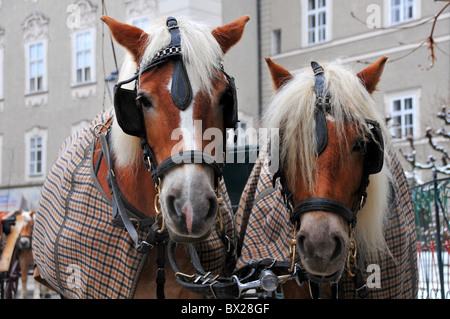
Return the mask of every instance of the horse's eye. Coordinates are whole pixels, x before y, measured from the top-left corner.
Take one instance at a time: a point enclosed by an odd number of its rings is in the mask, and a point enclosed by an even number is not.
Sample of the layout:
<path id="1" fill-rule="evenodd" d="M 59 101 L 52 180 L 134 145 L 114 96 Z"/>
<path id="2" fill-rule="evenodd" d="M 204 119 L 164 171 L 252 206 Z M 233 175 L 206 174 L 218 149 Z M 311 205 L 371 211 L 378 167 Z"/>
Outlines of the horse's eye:
<path id="1" fill-rule="evenodd" d="M 353 152 L 363 152 L 364 154 L 366 147 L 366 143 L 364 139 L 357 139 L 354 146 L 353 147 Z"/>
<path id="2" fill-rule="evenodd" d="M 144 95 L 138 95 L 136 99 L 136 103 L 138 107 L 143 108 L 147 108 L 147 109 L 152 107 L 153 105 L 151 99 Z"/>

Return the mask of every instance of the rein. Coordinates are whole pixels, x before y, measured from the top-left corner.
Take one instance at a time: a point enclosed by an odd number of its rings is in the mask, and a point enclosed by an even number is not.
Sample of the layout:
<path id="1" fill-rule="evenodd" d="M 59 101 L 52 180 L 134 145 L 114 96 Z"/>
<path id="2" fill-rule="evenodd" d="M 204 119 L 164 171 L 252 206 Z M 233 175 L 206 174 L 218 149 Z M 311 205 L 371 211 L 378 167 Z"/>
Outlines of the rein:
<path id="1" fill-rule="evenodd" d="M 112 197 L 114 225 L 125 229 L 135 244 L 135 249 L 140 253 L 147 254 L 155 245 L 158 249 L 157 266 L 158 271 L 156 280 L 157 286 L 157 299 L 164 299 L 165 269 L 165 247 L 170 238 L 167 231 L 164 227 L 164 219 L 157 214 L 156 218 L 146 216 L 141 213 L 128 202 L 120 189 L 115 176 L 114 169 L 113 155 L 108 140 L 109 127 L 102 123 L 101 126 L 106 127 L 108 131 L 99 133 L 93 132 L 100 143 L 101 151 L 96 167 L 97 172 L 100 162 L 103 156 L 108 167 L 107 178 L 107 182 Z M 138 230 L 144 230 L 149 229 L 144 240 L 139 240 Z"/>

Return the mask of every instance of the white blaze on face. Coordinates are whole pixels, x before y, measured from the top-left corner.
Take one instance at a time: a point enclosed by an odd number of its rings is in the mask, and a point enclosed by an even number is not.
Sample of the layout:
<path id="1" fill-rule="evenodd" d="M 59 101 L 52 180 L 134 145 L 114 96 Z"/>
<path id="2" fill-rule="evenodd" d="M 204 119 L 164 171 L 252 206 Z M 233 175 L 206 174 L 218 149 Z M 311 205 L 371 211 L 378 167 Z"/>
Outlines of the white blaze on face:
<path id="1" fill-rule="evenodd" d="M 184 111 L 180 110 L 179 112 L 180 120 L 180 127 L 183 143 L 182 142 L 183 151 L 197 150 L 201 150 L 202 146 L 201 139 L 202 134 L 201 121 L 194 121 L 194 110 L 195 98 L 200 90 L 200 85 L 194 81 L 191 80 L 192 91 L 193 93 L 193 98 L 191 103 Z M 183 197 L 187 198 L 182 208 L 182 212 L 186 218 L 186 225 L 189 232 L 192 233 L 192 225 L 194 213 L 191 195 L 191 189 L 198 167 L 195 165 L 185 165 L 176 170 L 180 182 L 184 185 L 183 190 Z M 171 92 L 172 78 L 168 84 L 167 88 L 169 92 Z"/>

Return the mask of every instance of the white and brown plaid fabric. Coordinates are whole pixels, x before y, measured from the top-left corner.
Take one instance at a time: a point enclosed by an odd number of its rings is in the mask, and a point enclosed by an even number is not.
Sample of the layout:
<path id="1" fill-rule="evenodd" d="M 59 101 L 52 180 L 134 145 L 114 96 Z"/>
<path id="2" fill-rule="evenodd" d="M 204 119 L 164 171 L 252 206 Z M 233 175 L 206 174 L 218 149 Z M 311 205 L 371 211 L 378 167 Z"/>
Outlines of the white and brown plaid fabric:
<path id="1" fill-rule="evenodd" d="M 293 225 L 290 221 L 289 213 L 284 204 L 280 190 L 281 186 L 278 181 L 274 191 L 272 181 L 273 175 L 269 172 L 268 160 L 262 154 L 255 165 L 242 195 L 237 213 L 235 217 L 235 225 L 237 246 L 240 253 L 236 267 L 239 268 L 252 261 L 268 258 L 274 258 L 278 260 L 289 260 L 289 243 L 292 236 Z M 388 255 L 377 261 L 365 260 L 365 265 L 360 265 L 366 280 L 370 274 L 365 271 L 370 264 L 377 264 L 380 268 L 381 274 L 381 288 L 370 288 L 368 298 L 378 299 L 411 298 L 417 298 L 418 288 L 417 253 L 414 214 L 414 210 L 409 187 L 402 168 L 394 153 L 390 152 L 392 174 L 394 178 L 392 208 L 385 229 L 385 238 L 393 258 Z M 339 283 L 340 289 L 340 298 L 352 299 L 359 298 L 355 290 L 354 282 L 345 271 Z"/>
<path id="2" fill-rule="evenodd" d="M 125 230 L 113 226 L 112 207 L 110 200 L 101 193 L 93 179 L 94 165 L 92 159 L 92 154 L 94 143 L 94 127 L 99 123 L 106 123 L 113 115 L 112 109 L 98 115 L 89 126 L 69 137 L 61 147 L 56 161 L 47 177 L 42 189 L 33 235 L 33 251 L 36 264 L 41 277 L 60 294 L 68 298 L 123 299 L 133 297 L 141 269 L 146 260 L 146 255 L 137 252 L 131 239 Z M 213 231 L 210 237 L 196 247 L 205 270 L 220 274 L 225 263 L 226 249 L 217 231 Z M 222 181 L 222 194 L 224 199 L 223 220 L 226 235 L 233 240 L 233 221 L 231 205 L 224 183 Z M 140 239 L 144 239 L 146 233 L 139 231 Z"/>

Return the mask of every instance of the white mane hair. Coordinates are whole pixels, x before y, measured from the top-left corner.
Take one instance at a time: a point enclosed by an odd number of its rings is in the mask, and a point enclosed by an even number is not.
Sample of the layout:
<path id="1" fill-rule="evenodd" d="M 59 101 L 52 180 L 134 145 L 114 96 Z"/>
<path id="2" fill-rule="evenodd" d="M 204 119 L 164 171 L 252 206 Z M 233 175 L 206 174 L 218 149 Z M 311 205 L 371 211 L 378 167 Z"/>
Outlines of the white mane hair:
<path id="1" fill-rule="evenodd" d="M 182 56 L 191 83 L 197 84 L 200 90 L 212 96 L 213 90 L 213 81 L 217 75 L 216 71 L 220 68 L 224 57 L 224 53 L 219 44 L 213 36 L 210 29 L 206 25 L 193 21 L 186 17 L 178 17 L 177 19 L 181 38 Z M 142 161 L 142 153 L 139 139 L 124 133 L 115 120 L 112 127 L 112 141 L 115 152 L 117 166 L 122 167 L 136 165 Z M 149 35 L 148 45 L 142 58 L 140 65 L 141 69 L 153 59 L 158 51 L 169 45 L 171 41 L 171 35 L 166 25 L 166 18 L 162 18 L 155 21 L 146 31 Z M 136 73 L 137 65 L 130 54 L 126 54 L 119 76 L 119 82 L 130 78 Z M 129 89 L 134 89 L 135 84 L 134 81 L 122 87 Z"/>
<path id="2" fill-rule="evenodd" d="M 291 80 L 281 87 L 274 96 L 263 117 L 263 127 L 280 128 L 280 165 L 284 165 L 284 171 L 288 181 L 295 181 L 300 175 L 309 190 L 313 190 L 316 172 L 315 165 L 317 159 L 316 148 L 316 127 L 314 113 L 316 96 L 314 92 L 315 76 L 311 68 L 293 76 Z M 358 133 L 362 136 L 369 134 L 365 119 L 371 119 L 377 121 L 380 125 L 386 142 L 389 133 L 380 114 L 374 101 L 354 72 L 337 60 L 326 64 L 322 64 L 324 68 L 325 90 L 330 93 L 333 110 L 332 116 L 337 123 L 339 135 L 345 139 L 344 124 L 349 123 L 355 126 Z M 365 253 L 373 256 L 388 250 L 383 233 L 385 220 L 388 214 L 390 193 L 390 182 L 392 178 L 389 167 L 389 162 L 385 151 L 385 156 L 383 169 L 380 173 L 370 176 L 366 206 L 358 214 L 355 235 L 359 248 Z M 301 163 L 301 172 L 296 171 L 296 163 Z"/>

